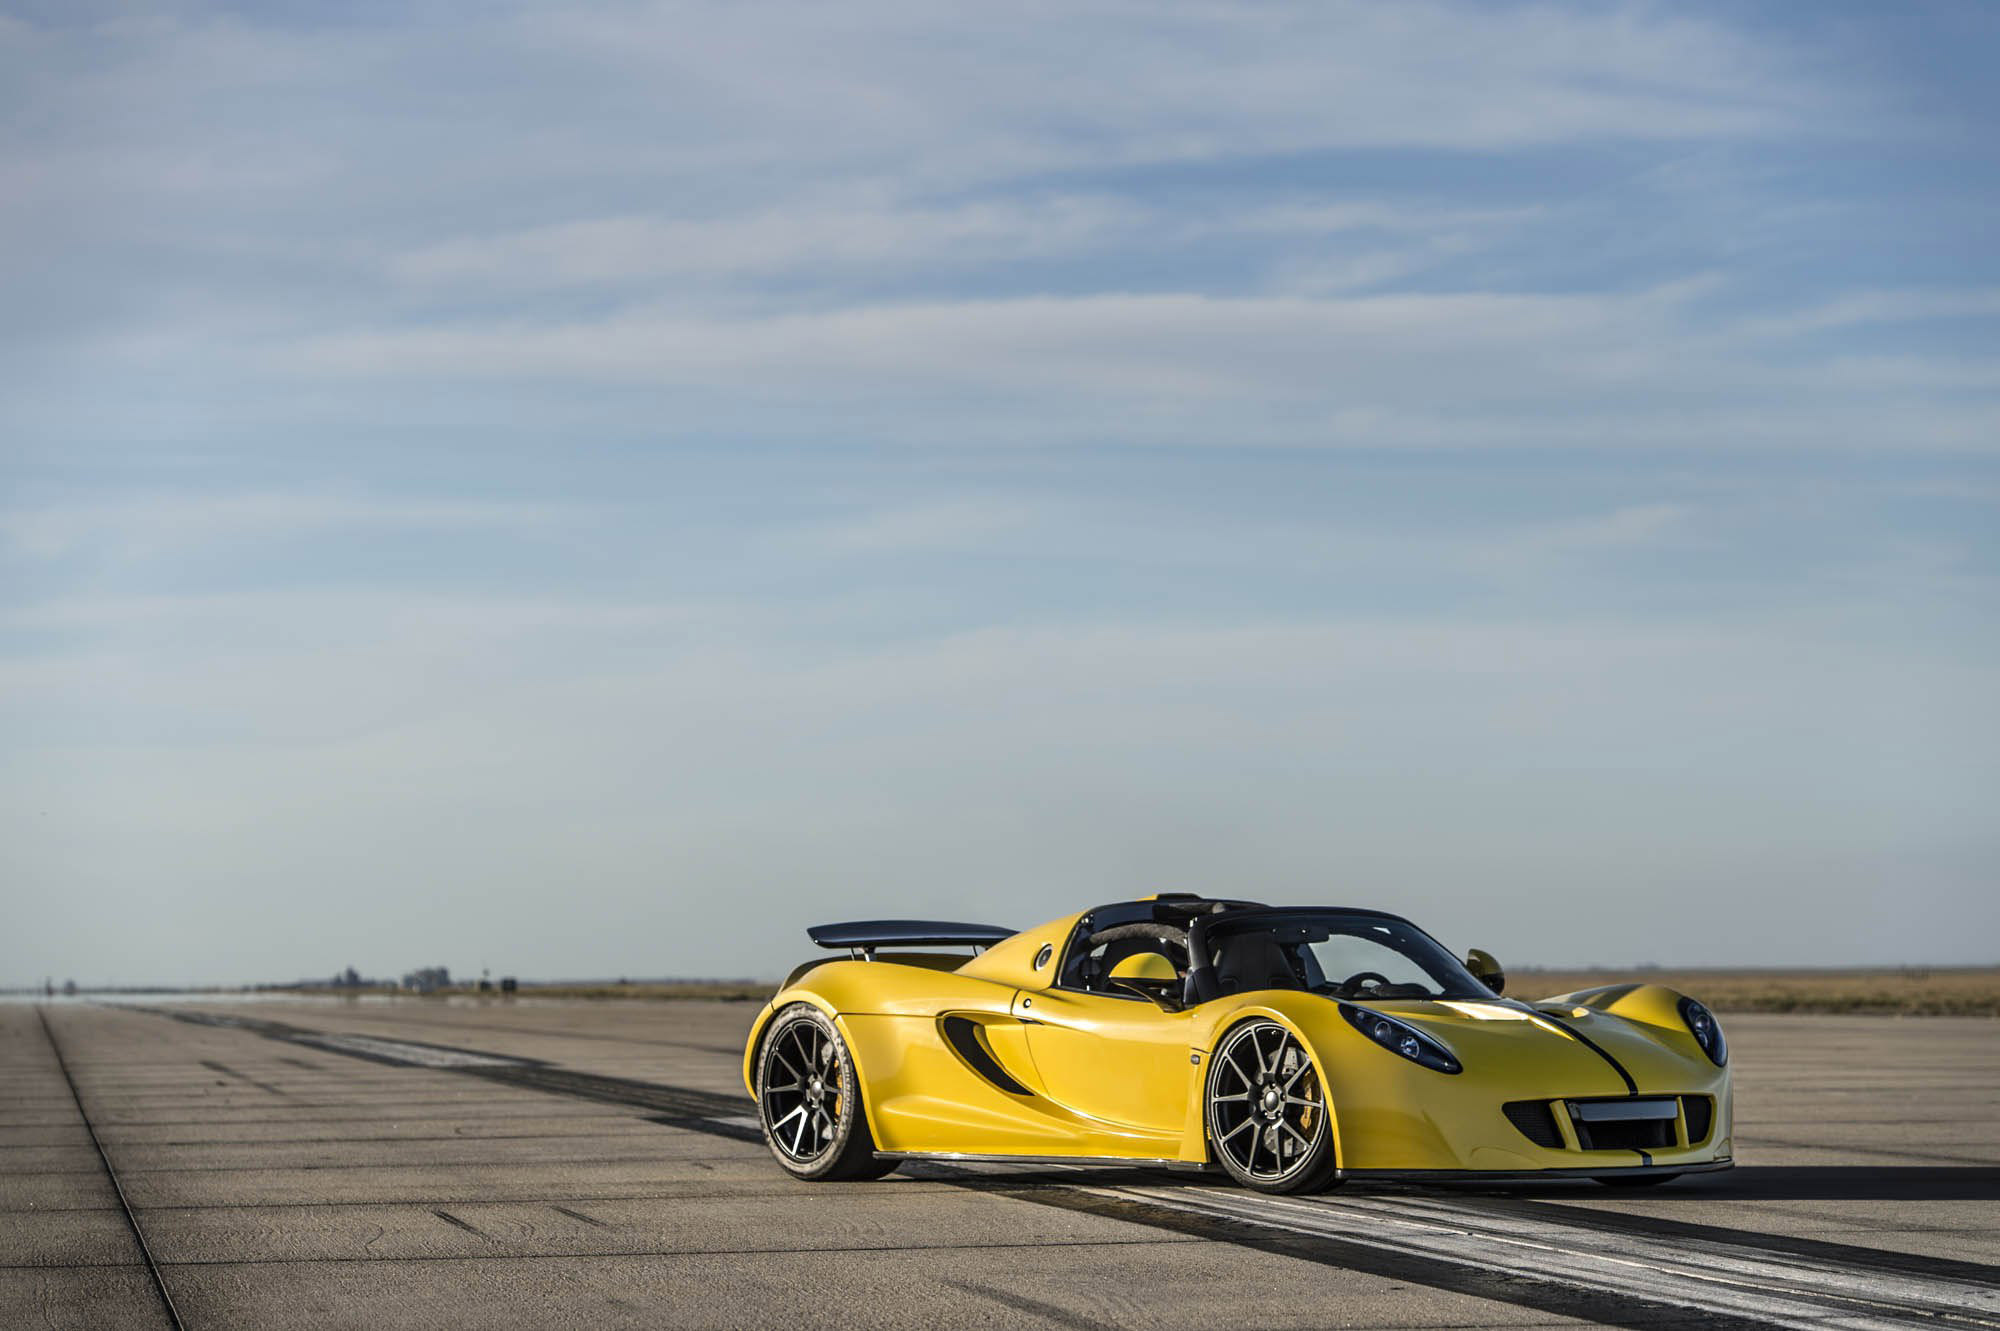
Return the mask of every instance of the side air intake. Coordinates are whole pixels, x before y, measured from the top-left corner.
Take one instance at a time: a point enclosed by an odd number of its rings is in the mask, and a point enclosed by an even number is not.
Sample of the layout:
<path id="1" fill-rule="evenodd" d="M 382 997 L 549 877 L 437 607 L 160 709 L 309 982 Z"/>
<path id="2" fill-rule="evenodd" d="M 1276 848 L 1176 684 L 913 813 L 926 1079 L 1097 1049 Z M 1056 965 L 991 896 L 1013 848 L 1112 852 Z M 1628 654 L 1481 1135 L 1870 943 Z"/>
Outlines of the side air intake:
<path id="1" fill-rule="evenodd" d="M 1564 1149 L 1564 1142 L 1554 1117 L 1551 1104 L 1546 1101 L 1521 1101 L 1504 1104 L 1503 1113 L 1533 1143 L 1547 1149 Z"/>
<path id="2" fill-rule="evenodd" d="M 1713 1117 L 1713 1100 L 1705 1096 L 1683 1096 L 1682 1102 L 1689 1146 L 1699 1145 L 1707 1140 L 1711 1132 Z"/>
<path id="3" fill-rule="evenodd" d="M 945 1016 L 940 1023 L 945 1037 L 955 1051 L 983 1078 L 998 1088 L 1011 1094 L 1027 1096 L 1034 1094 L 1028 1087 L 1020 1083 L 1001 1066 L 986 1046 L 976 1022 L 961 1016 Z"/>

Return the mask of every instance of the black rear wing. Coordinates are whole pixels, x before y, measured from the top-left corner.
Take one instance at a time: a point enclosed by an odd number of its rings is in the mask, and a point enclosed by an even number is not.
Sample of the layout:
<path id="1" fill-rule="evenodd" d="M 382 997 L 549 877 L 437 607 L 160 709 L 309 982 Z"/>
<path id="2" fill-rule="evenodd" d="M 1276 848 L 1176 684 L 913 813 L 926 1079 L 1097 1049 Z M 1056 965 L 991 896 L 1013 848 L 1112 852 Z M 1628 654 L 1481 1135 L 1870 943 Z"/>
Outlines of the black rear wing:
<path id="1" fill-rule="evenodd" d="M 998 926 L 922 920 L 875 920 L 832 923 L 811 927 L 806 931 L 813 942 L 827 949 L 846 949 L 871 957 L 876 949 L 885 947 L 970 946 L 985 948 L 1011 937 L 1018 931 Z"/>

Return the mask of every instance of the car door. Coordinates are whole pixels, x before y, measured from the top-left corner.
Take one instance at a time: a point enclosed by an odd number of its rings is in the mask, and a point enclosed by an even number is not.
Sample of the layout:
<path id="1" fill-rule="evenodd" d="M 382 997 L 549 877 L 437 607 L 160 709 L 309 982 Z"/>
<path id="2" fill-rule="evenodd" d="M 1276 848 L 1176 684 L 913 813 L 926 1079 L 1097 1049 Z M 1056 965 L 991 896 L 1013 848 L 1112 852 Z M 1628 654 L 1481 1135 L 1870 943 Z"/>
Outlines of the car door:
<path id="1" fill-rule="evenodd" d="M 1146 999 L 1050 987 L 1017 995 L 1014 1014 L 1023 1021 L 1027 1043 L 1042 1086 L 1051 1099 L 1076 1113 L 1114 1125 L 1177 1138 L 1183 1131 L 1189 1098 L 1191 1016 L 1186 1012 L 1167 1013 Z"/>

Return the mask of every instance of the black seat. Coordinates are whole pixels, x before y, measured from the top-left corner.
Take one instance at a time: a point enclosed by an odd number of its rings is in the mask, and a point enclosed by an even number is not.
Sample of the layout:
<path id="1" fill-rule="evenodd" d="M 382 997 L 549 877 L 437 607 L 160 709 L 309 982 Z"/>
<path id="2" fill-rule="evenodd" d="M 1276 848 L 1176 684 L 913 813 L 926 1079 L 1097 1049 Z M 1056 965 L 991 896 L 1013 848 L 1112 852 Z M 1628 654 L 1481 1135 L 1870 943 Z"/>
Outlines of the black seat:
<path id="1" fill-rule="evenodd" d="M 1298 989 L 1303 988 L 1289 960 L 1270 934 L 1259 932 L 1246 932 L 1227 939 L 1222 945 L 1215 969 L 1219 990 L 1224 994 L 1248 992 L 1267 989 Z"/>

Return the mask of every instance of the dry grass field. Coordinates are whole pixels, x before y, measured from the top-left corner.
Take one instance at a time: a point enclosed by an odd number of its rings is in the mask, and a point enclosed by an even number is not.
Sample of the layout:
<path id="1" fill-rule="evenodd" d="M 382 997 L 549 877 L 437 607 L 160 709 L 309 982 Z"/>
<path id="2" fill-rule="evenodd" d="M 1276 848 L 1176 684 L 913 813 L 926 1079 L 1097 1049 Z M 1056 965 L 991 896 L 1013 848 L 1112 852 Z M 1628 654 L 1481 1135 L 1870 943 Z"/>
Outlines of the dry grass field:
<path id="1" fill-rule="evenodd" d="M 1854 1014 L 2000 1016 L 2000 967 L 1990 968 L 1913 968 L 1837 970 L 1619 969 L 1519 971 L 1510 975 L 1509 992 L 1516 997 L 1534 999 L 1601 985 L 1642 980 L 1688 992 L 1722 1012 L 1814 1012 Z M 776 986 L 754 982 L 694 982 L 524 986 L 522 997 L 657 1000 L 692 999 L 764 1001 Z"/>
<path id="2" fill-rule="evenodd" d="M 600 1000 L 640 1000 L 659 1001 L 688 1000 L 765 1002 L 778 988 L 775 982 L 735 980 L 688 980 L 690 981 L 562 984 L 523 984 L 519 997 Z M 473 991 L 461 989 L 454 993 L 467 994 Z"/>
<path id="3" fill-rule="evenodd" d="M 1806 1012 L 1858 1014 L 2000 1016 L 2000 967 L 1992 968 L 1944 968 L 1736 970 L 1732 969 L 1584 970 L 1527 970 L 1510 973 L 1508 987 L 1511 995 L 1530 1000 L 1597 986 L 1638 980 L 1665 985 L 1694 996 L 1720 1012 Z"/>
<path id="4" fill-rule="evenodd" d="M 1531 1000 L 1603 985 L 1641 981 L 1661 984 L 1694 995 L 1720 1012 L 1777 1012 L 2000 1017 L 2000 968 L 1910 968 L 1866 969 L 1528 969 L 1509 972 L 1508 995 Z M 524 983 L 517 997 L 603 1001 L 664 1001 L 687 1000 L 763 1002 L 777 989 L 775 981 L 691 980 L 667 982 Z M 435 997 L 473 998 L 504 1003 L 509 997 L 467 986 L 441 991 Z"/>

